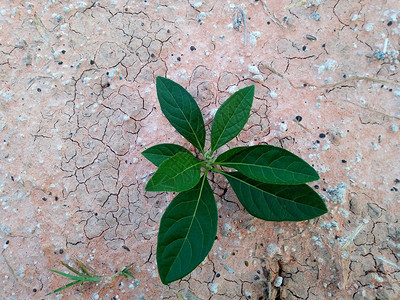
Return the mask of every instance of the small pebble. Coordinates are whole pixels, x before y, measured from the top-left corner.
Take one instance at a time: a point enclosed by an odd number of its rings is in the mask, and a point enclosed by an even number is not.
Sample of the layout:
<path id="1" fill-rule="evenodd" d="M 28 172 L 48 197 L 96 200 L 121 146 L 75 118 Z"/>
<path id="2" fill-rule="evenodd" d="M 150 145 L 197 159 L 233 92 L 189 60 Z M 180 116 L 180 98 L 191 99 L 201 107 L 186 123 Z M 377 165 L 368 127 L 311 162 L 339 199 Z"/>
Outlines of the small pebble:
<path id="1" fill-rule="evenodd" d="M 190 49 L 192 51 L 196 50 L 197 49 L 193 46 L 191 46 Z"/>
<path id="2" fill-rule="evenodd" d="M 381 61 L 383 61 L 385 59 L 386 53 L 383 53 L 385 52 L 379 50 L 375 50 L 373 54 L 374 57 Z"/>
<path id="3" fill-rule="evenodd" d="M 277 98 L 278 95 L 277 94 L 275 91 L 271 91 L 270 94 L 271 98 L 275 98 L 273 99 Z"/>
<path id="4" fill-rule="evenodd" d="M 279 287 L 281 286 L 283 282 L 283 278 L 280 276 L 278 276 L 275 280 L 274 282 L 274 286 L 278 288 Z"/>
<path id="5" fill-rule="evenodd" d="M 391 26 L 393 23 L 394 22 L 390 21 L 387 23 L 387 26 Z"/>
<path id="6" fill-rule="evenodd" d="M 302 118 L 299 114 L 298 117 L 297 115 L 295 119 L 299 122 L 303 121 L 302 120 Z"/>
<path id="7" fill-rule="evenodd" d="M 308 40 L 317 40 L 317 38 L 315 36 L 307 34 L 306 37 Z"/>
<path id="8" fill-rule="evenodd" d="M 318 136 L 321 138 L 325 138 L 327 136 L 323 133 L 322 133 Z"/>
<path id="9" fill-rule="evenodd" d="M 313 19 L 314 17 L 314 20 L 319 21 L 320 21 L 321 17 L 320 14 L 316 13 L 315 12 L 312 16 Z"/>

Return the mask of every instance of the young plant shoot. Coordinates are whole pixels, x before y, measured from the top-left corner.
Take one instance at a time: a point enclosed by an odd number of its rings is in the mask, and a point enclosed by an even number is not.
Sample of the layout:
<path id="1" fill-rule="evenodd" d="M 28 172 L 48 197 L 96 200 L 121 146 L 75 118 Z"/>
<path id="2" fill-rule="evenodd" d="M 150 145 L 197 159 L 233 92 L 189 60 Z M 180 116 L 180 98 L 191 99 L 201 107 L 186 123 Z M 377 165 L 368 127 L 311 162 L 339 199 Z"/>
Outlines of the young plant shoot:
<path id="1" fill-rule="evenodd" d="M 216 172 L 226 177 L 244 208 L 253 216 L 268 221 L 302 221 L 318 217 L 327 212 L 327 207 L 318 194 L 305 183 L 320 179 L 318 173 L 306 162 L 287 150 L 269 145 L 244 146 L 231 149 L 214 158 L 214 152 L 237 136 L 247 122 L 253 102 L 255 87 L 249 86 L 239 90 L 228 98 L 216 112 L 211 131 L 211 146 L 208 151 L 204 150 L 206 134 L 202 114 L 195 100 L 182 86 L 166 78 L 157 77 L 156 82 L 157 94 L 162 112 L 176 130 L 201 152 L 202 159 L 197 158 L 189 151 L 180 145 L 172 144 L 159 144 L 145 150 L 142 154 L 158 168 L 146 185 L 146 190 L 157 192 L 166 191 L 179 193 L 168 206 L 161 220 L 158 236 L 157 253 L 157 264 L 161 281 L 165 284 L 181 279 L 195 269 L 204 259 L 212 248 L 217 232 L 218 214 L 214 195 L 207 178 L 208 172 Z M 231 172 L 224 169 L 233 169 L 237 171 Z"/>

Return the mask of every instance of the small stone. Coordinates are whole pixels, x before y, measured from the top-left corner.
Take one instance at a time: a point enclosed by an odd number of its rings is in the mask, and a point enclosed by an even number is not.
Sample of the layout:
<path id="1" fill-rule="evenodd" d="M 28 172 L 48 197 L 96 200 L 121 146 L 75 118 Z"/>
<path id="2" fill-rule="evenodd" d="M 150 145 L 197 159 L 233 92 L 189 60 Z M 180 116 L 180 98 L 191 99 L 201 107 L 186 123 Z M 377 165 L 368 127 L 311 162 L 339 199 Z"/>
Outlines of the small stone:
<path id="1" fill-rule="evenodd" d="M 392 132 L 398 132 L 399 130 L 399 126 L 395 124 L 394 123 L 391 127 Z"/>
<path id="2" fill-rule="evenodd" d="M 317 40 L 317 38 L 315 36 L 307 34 L 306 37 L 308 40 Z"/>
<path id="3" fill-rule="evenodd" d="M 323 133 L 322 133 L 320 134 L 319 135 L 320 138 L 325 138 L 327 136 Z"/>
<path id="4" fill-rule="evenodd" d="M 303 121 L 302 120 L 302 117 L 299 115 L 294 118 L 299 122 Z"/>
<path id="5" fill-rule="evenodd" d="M 192 51 L 196 50 L 197 49 L 193 46 L 191 46 L 190 49 Z"/>
<path id="6" fill-rule="evenodd" d="M 278 276 L 275 280 L 274 282 L 274 286 L 278 288 L 279 287 L 281 286 L 283 282 L 283 278 L 280 276 Z"/>
<path id="7" fill-rule="evenodd" d="M 313 19 L 317 21 L 320 21 L 321 17 L 320 14 L 316 13 L 315 12 L 312 16 Z"/>
<path id="8" fill-rule="evenodd" d="M 386 53 L 383 53 L 385 52 L 379 50 L 375 50 L 373 54 L 374 57 L 381 61 L 383 61 L 385 59 Z"/>
<path id="9" fill-rule="evenodd" d="M 276 99 L 278 95 L 277 94 L 275 91 L 271 91 L 270 94 L 271 98 L 275 99 L 275 97 Z"/>
<path id="10" fill-rule="evenodd" d="M 260 72 L 257 66 L 249 65 L 248 68 L 249 72 L 257 75 L 261 73 Z"/>

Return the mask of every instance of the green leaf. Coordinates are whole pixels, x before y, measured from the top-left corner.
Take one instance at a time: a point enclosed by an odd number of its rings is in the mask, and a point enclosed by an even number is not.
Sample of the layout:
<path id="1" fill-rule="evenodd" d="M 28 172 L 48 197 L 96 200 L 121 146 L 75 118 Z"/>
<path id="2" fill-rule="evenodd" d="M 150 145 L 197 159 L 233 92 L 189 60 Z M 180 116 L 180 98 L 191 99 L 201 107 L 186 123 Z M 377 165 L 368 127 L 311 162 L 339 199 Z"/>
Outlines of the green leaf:
<path id="1" fill-rule="evenodd" d="M 159 144 L 151 147 L 142 152 L 143 157 L 144 156 L 151 162 L 155 165 L 158 166 L 164 161 L 173 156 L 179 152 L 185 152 L 190 153 L 187 149 L 179 145 L 166 143 L 164 144 Z"/>
<path id="2" fill-rule="evenodd" d="M 156 77 L 156 84 L 157 94 L 162 111 L 173 127 L 192 144 L 203 153 L 205 142 L 205 126 L 201 112 L 196 102 L 190 94 L 180 85 L 169 79 L 161 77 Z"/>
<path id="3" fill-rule="evenodd" d="M 228 180 L 241 203 L 250 214 L 258 218 L 269 221 L 302 221 L 318 217 L 326 213 L 327 209 L 325 203 L 321 198 L 312 188 L 305 184 L 299 185 L 275 185 L 258 182 L 247 177 L 237 172 L 223 174 Z"/>
<path id="4" fill-rule="evenodd" d="M 220 154 L 215 160 L 215 164 L 218 164 L 229 160 L 229 158 L 243 150 L 249 148 L 248 146 L 240 146 L 242 147 L 237 147 L 230 149 L 225 152 Z"/>
<path id="5" fill-rule="evenodd" d="M 202 163 L 189 152 L 180 152 L 161 163 L 158 169 L 150 179 L 146 186 L 146 190 L 149 191 L 162 192 L 160 191 L 180 192 L 188 190 L 194 187 L 200 181 L 200 171 Z"/>
<path id="6" fill-rule="evenodd" d="M 197 267 L 204 259 L 212 248 L 215 238 L 217 230 L 218 214 L 213 192 L 206 178 L 206 173 L 197 186 L 176 196 L 168 207 L 161 219 L 160 227 L 158 236 L 157 255 L 157 263 L 161 281 L 165 284 L 169 283 L 184 277 Z"/>
<path id="7" fill-rule="evenodd" d="M 284 149 L 268 145 L 258 145 L 256 146 L 251 146 L 227 158 L 223 162 L 218 162 L 220 165 L 235 169 L 248 177 L 261 182 L 273 184 L 278 184 L 295 185 L 318 180 L 320 175 L 306 162 L 294 154 Z"/>
<path id="8" fill-rule="evenodd" d="M 248 120 L 254 96 L 255 87 L 253 85 L 239 90 L 229 97 L 221 106 L 216 113 L 212 126 L 211 137 L 211 153 L 237 136 Z"/>

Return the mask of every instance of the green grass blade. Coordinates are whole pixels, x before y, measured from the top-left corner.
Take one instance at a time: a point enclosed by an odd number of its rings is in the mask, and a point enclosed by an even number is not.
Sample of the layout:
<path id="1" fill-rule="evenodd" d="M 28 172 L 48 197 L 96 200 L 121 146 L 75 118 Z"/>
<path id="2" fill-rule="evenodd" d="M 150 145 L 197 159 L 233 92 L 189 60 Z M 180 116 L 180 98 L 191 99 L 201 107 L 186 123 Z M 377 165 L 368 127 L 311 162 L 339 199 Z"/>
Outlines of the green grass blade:
<path id="1" fill-rule="evenodd" d="M 205 127 L 201 111 L 193 97 L 180 85 L 169 79 L 158 76 L 156 79 L 156 84 L 157 94 L 162 112 L 174 128 L 193 145 L 203 153 L 204 153 L 205 138 Z"/>
<path id="2" fill-rule="evenodd" d="M 75 276 L 70 274 L 64 273 L 56 270 L 48 269 L 51 271 L 58 274 L 68 278 L 72 280 L 81 280 L 85 277 L 83 275 L 81 276 Z"/>
<path id="3" fill-rule="evenodd" d="M 162 191 L 181 192 L 193 188 L 200 180 L 202 162 L 196 158 L 190 153 L 180 152 L 161 163 L 158 169 L 150 179 L 146 186 L 146 190 L 158 192 Z"/>
<path id="4" fill-rule="evenodd" d="M 91 275 L 89 276 L 85 276 L 83 279 L 83 281 L 88 282 L 100 282 L 101 278 L 101 276 Z"/>
<path id="5" fill-rule="evenodd" d="M 123 271 L 123 275 L 126 279 L 128 276 L 134 279 L 135 278 L 132 274 L 127 271 L 125 271 L 124 273 Z"/>
<path id="6" fill-rule="evenodd" d="M 87 269 L 84 264 L 78 261 L 76 261 L 77 265 L 79 266 L 83 273 L 87 275 L 87 276 L 84 277 L 87 278 L 88 275 L 89 279 L 91 277 L 96 277 L 90 273 Z"/>
<path id="7" fill-rule="evenodd" d="M 211 138 L 211 154 L 217 149 L 231 140 L 239 134 L 248 120 L 254 96 L 255 89 L 254 85 L 239 90 L 229 97 L 220 107 L 217 111 L 212 125 Z"/>
<path id="8" fill-rule="evenodd" d="M 175 197 L 168 207 L 161 220 L 158 237 L 157 252 L 157 263 L 161 281 L 165 284 L 169 283 L 184 277 L 197 267 L 204 259 L 211 249 L 214 242 L 217 230 L 218 214 L 213 192 L 208 182 L 205 174 L 197 186 L 190 190 L 182 193 Z"/>
<path id="9" fill-rule="evenodd" d="M 46 296 L 58 293 L 59 292 L 68 288 L 81 282 L 82 281 L 79 280 L 72 282 L 62 287 L 57 289 L 50 293 L 46 294 Z"/>
<path id="10" fill-rule="evenodd" d="M 67 264 L 61 261 L 60 260 L 60 264 L 61 264 L 74 273 L 80 276 L 81 277 L 82 277 L 85 275 Z"/>
<path id="11" fill-rule="evenodd" d="M 121 275 L 123 275 L 126 279 L 129 275 L 129 277 L 134 278 L 136 278 L 129 272 L 133 267 L 132 268 L 133 264 L 132 262 L 132 264 L 125 266 L 123 270 L 118 273 Z"/>

